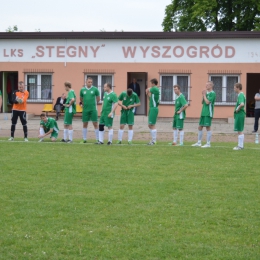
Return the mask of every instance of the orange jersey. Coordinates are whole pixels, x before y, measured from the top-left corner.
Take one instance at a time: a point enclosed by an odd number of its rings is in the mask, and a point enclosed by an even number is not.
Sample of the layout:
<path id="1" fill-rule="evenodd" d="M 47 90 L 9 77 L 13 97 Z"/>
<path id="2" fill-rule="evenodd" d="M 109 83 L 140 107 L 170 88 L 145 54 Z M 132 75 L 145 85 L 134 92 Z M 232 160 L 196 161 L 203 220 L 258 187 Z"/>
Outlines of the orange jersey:
<path id="1" fill-rule="evenodd" d="M 25 90 L 24 92 L 17 91 L 16 93 L 16 97 L 18 97 L 18 98 L 23 100 L 23 103 L 13 104 L 13 110 L 26 111 L 26 102 L 29 96 L 29 92 Z"/>

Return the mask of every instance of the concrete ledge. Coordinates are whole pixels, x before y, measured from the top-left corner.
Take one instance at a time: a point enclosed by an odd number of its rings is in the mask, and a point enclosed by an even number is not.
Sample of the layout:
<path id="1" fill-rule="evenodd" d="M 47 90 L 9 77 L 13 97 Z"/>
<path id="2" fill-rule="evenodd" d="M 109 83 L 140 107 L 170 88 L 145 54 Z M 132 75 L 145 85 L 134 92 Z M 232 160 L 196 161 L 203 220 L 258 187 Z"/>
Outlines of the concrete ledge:
<path id="1" fill-rule="evenodd" d="M 0 120 L 11 120 L 12 114 L 13 113 L 0 113 Z M 29 113 L 26 114 L 27 118 L 26 119 L 28 120 L 33 119 L 35 115 L 33 114 L 27 114 Z"/>

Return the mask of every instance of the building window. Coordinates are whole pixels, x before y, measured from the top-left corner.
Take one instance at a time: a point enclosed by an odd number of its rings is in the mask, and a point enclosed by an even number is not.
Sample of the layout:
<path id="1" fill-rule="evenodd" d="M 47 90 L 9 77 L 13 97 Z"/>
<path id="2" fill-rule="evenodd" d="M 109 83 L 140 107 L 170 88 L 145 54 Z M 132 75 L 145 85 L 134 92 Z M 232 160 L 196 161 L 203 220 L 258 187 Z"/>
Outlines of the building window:
<path id="1" fill-rule="evenodd" d="M 93 81 L 93 86 L 97 87 L 100 93 L 100 98 L 102 102 L 104 94 L 104 89 L 103 87 L 105 83 L 109 83 L 113 85 L 113 75 L 103 74 L 86 74 L 85 76 L 85 80 L 89 77 L 91 77 Z M 113 91 L 113 86 L 112 89 Z"/>
<path id="2" fill-rule="evenodd" d="M 29 97 L 28 101 L 31 102 L 35 101 L 38 102 L 52 102 L 52 86 L 53 88 L 52 81 L 52 75 L 50 74 L 36 74 L 32 73 L 30 74 L 26 74 L 25 77 L 25 83 L 26 87 L 29 92 Z"/>
<path id="3" fill-rule="evenodd" d="M 173 88 L 174 85 L 178 84 L 180 87 L 181 92 L 183 93 L 187 101 L 189 101 L 190 97 L 190 86 L 189 88 L 190 82 L 190 76 L 188 75 L 161 75 L 161 79 L 160 80 L 161 84 L 161 88 L 160 89 L 161 93 L 160 98 L 161 98 L 160 103 L 163 104 L 174 104 L 175 102 L 175 94 Z"/>
<path id="4" fill-rule="evenodd" d="M 210 79 L 209 80 L 213 82 L 214 86 L 213 90 L 215 91 L 216 95 L 216 104 L 223 105 L 232 105 L 236 102 L 237 96 L 235 92 L 234 91 L 234 84 L 240 81 L 240 76 L 236 75 L 210 75 Z"/>

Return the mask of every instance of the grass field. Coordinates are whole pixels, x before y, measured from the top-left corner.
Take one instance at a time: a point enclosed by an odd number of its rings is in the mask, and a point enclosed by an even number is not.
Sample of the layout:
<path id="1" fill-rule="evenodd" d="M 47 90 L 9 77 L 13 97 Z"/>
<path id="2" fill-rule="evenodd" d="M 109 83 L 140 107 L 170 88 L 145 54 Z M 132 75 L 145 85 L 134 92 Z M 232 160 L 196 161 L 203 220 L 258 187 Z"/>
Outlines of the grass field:
<path id="1" fill-rule="evenodd" d="M 234 143 L 213 143 L 211 149 L 203 149 L 189 146 L 179 147 L 172 147 L 162 143 L 152 147 L 140 144 L 131 146 L 125 145 L 100 146 L 79 144 L 6 142 L 1 139 L 0 144 L 0 223 L 1 227 L 0 238 L 0 259 L 159 259 L 236 259 L 260 259 L 260 200 L 259 191 L 260 183 L 259 164 L 260 146 L 248 143 L 243 151 L 233 151 Z"/>

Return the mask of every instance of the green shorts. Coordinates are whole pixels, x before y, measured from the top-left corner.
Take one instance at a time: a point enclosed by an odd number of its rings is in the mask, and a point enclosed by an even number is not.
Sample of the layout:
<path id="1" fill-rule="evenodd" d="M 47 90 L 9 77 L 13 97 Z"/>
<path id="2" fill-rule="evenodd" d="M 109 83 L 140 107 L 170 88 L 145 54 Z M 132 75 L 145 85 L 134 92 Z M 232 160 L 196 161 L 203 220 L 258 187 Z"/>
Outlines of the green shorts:
<path id="1" fill-rule="evenodd" d="M 179 119 L 179 116 L 178 115 L 174 115 L 173 120 L 173 126 L 172 124 L 173 128 L 179 129 L 183 129 L 184 123 L 184 119 Z"/>
<path id="2" fill-rule="evenodd" d="M 53 131 L 51 134 L 50 138 L 54 138 L 57 139 L 58 137 L 58 133 L 60 132 Z"/>
<path id="3" fill-rule="evenodd" d="M 148 118 L 148 125 L 155 125 L 157 120 L 158 112 L 159 112 L 158 107 L 151 107 L 149 111 Z"/>
<path id="4" fill-rule="evenodd" d="M 240 113 L 235 113 L 234 116 L 234 131 L 238 132 L 242 132 L 244 129 L 245 114 L 243 113 L 244 114 Z"/>
<path id="5" fill-rule="evenodd" d="M 74 114 L 72 113 L 67 112 L 69 111 L 65 111 L 64 116 L 64 125 L 72 125 L 72 122 Z"/>
<path id="6" fill-rule="evenodd" d="M 87 122 L 91 121 L 94 122 L 98 122 L 98 113 L 96 109 L 94 110 L 85 111 L 83 108 L 82 115 L 82 122 Z"/>
<path id="7" fill-rule="evenodd" d="M 212 117 L 206 116 L 201 116 L 200 119 L 199 125 L 202 126 L 208 127 L 211 126 Z"/>
<path id="8" fill-rule="evenodd" d="M 106 113 L 102 113 L 100 119 L 99 124 L 101 125 L 105 125 L 107 127 L 112 127 L 113 125 L 113 119 L 115 118 L 108 117 L 109 113 L 105 112 Z"/>
<path id="9" fill-rule="evenodd" d="M 121 110 L 120 125 L 134 125 L 134 114 L 132 110 Z"/>

